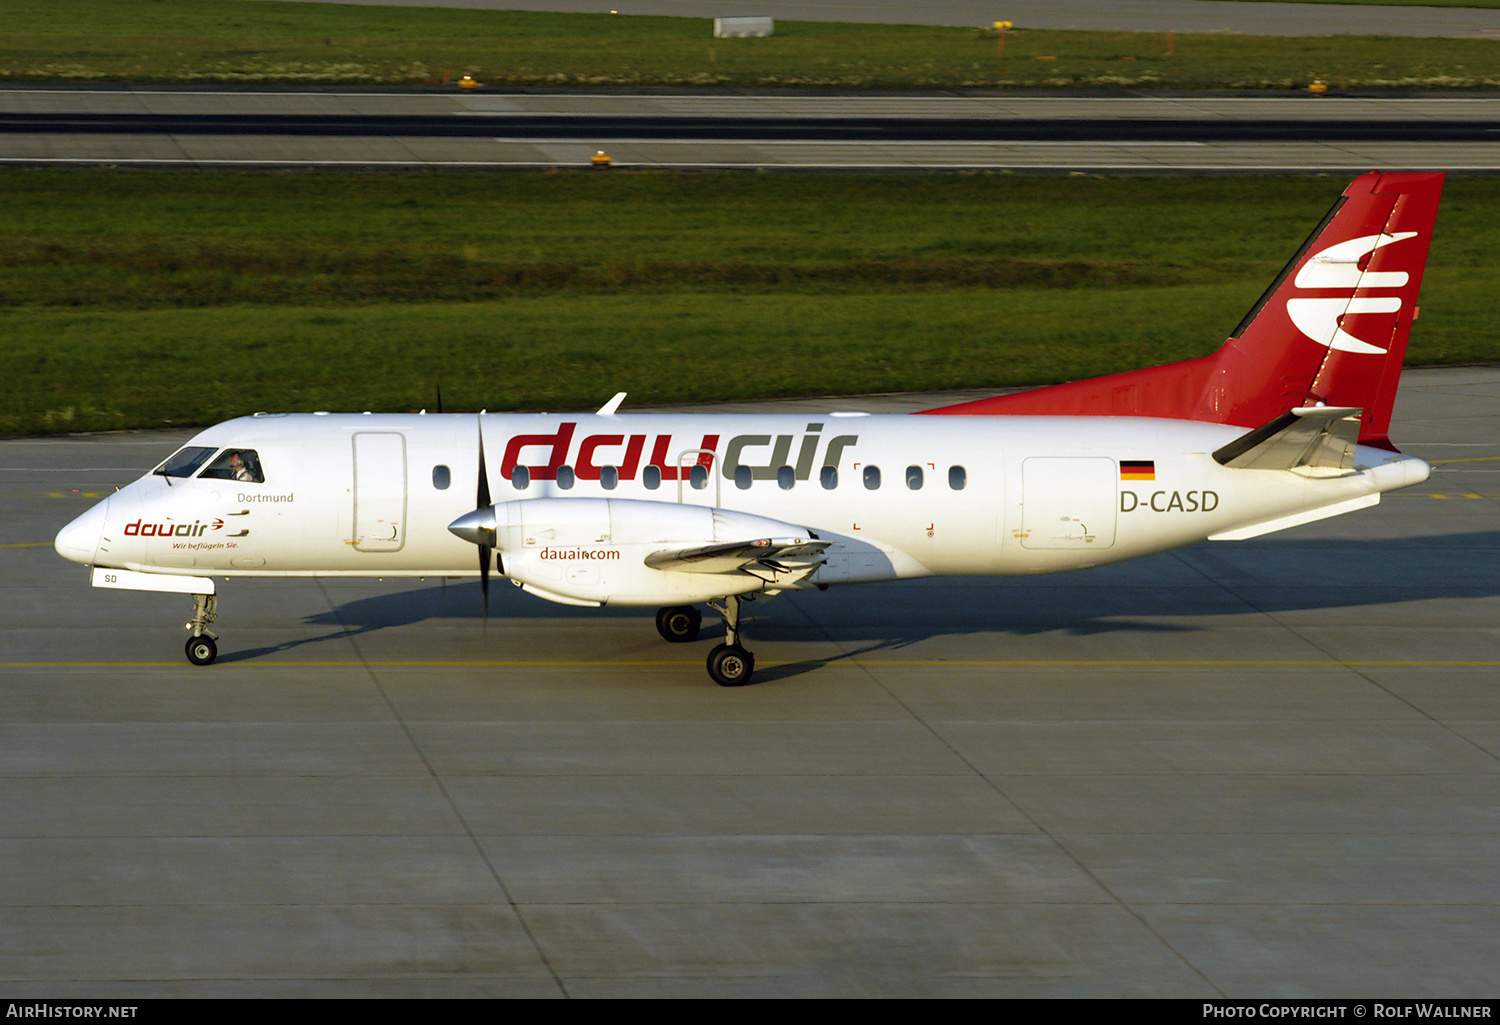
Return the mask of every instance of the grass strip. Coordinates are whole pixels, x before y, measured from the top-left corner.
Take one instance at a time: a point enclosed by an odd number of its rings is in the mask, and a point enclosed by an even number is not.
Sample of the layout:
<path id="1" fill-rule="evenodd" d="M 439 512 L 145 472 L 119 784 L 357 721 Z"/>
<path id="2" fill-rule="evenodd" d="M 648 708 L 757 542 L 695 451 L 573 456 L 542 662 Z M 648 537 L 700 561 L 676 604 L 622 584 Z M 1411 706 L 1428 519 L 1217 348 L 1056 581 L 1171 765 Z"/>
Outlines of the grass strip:
<path id="1" fill-rule="evenodd" d="M 520 175 L 349 175 L 0 169 L 0 306 L 40 305 L 133 308 L 265 303 L 472 301 L 576 291 L 701 289 L 828 291 L 892 288 L 1138 286 L 1216 282 L 1242 274 L 1253 260 L 1275 260 L 1279 243 L 1252 238 L 1253 252 L 1231 249 L 1203 235 L 1192 203 L 1217 203 L 1227 231 L 1249 239 L 1270 210 L 1226 202 L 1223 182 L 1063 180 L 985 176 L 878 176 L 687 174 L 644 172 Z M 1251 194 L 1275 195 L 1283 207 L 1300 195 L 1318 207 L 1331 182 L 1295 178 L 1281 187 L 1245 183 Z"/>
<path id="2" fill-rule="evenodd" d="M 0 0 L 0 81 L 439 85 L 469 74 L 489 87 L 618 87 L 927 89 L 1089 88 L 1094 89 L 1302 89 L 1318 79 L 1335 89 L 1480 89 L 1500 85 L 1500 50 L 1488 39 L 1425 39 L 1346 36 L 1299 38 L 1204 34 L 1089 32 L 1014 29 L 1007 34 L 1003 54 L 993 30 L 779 21 L 773 38 L 713 40 L 708 19 L 352 6 L 245 0 Z"/>
<path id="3" fill-rule="evenodd" d="M 203 424 L 260 409 L 401 411 L 433 406 L 439 383 L 448 409 L 588 408 L 625 389 L 632 403 L 1042 384 L 1205 354 L 1215 348 L 1346 184 L 1342 178 L 1108 179 L 969 175 L 913 177 L 627 173 L 481 176 L 256 174 L 0 170 L 0 316 L 0 435 Z M 1500 225 L 1500 181 L 1450 179 L 1439 221 L 1409 363 L 1493 362 L 1500 356 L 1486 313 L 1500 279 L 1487 250 Z"/>

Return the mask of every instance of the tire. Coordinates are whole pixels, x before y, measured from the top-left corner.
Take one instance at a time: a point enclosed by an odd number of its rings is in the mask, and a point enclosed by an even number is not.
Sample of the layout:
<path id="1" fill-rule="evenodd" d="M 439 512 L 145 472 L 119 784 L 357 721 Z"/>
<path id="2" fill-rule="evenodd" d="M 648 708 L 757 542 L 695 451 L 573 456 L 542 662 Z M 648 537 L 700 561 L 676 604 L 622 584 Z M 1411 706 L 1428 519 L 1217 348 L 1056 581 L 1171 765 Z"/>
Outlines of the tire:
<path id="1" fill-rule="evenodd" d="M 694 641 L 698 635 L 702 619 L 701 613 L 691 606 L 661 608 L 657 613 L 656 624 L 659 633 L 666 641 L 674 643 L 682 643 Z"/>
<path id="2" fill-rule="evenodd" d="M 210 637 L 204 635 L 189 638 L 185 648 L 187 658 L 192 664 L 201 666 L 211 664 L 215 661 L 217 654 L 216 642 Z"/>
<path id="3" fill-rule="evenodd" d="M 752 682 L 754 663 L 753 655 L 739 646 L 721 644 L 711 650 L 707 659 L 707 667 L 709 675 L 719 686 L 730 687 L 745 686 Z"/>

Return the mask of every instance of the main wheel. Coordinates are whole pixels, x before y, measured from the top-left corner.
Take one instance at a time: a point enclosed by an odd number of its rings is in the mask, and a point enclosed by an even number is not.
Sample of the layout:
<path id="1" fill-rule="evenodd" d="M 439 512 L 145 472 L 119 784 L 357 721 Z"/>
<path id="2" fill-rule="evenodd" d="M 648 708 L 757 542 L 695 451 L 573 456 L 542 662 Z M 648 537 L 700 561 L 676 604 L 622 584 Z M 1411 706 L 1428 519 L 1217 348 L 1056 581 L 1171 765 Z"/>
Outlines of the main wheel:
<path id="1" fill-rule="evenodd" d="M 656 618 L 656 626 L 661 636 L 669 642 L 680 643 L 693 641 L 697 637 L 702 619 L 701 613 L 693 606 L 678 606 L 659 609 Z"/>
<path id="2" fill-rule="evenodd" d="M 195 665 L 208 665 L 214 662 L 217 654 L 216 642 L 206 634 L 189 638 L 185 649 L 188 660 Z"/>
<path id="3" fill-rule="evenodd" d="M 744 686 L 750 683 L 754 668 L 754 658 L 752 654 L 737 645 L 719 644 L 710 651 L 707 660 L 707 670 L 712 679 L 721 686 L 730 687 Z"/>

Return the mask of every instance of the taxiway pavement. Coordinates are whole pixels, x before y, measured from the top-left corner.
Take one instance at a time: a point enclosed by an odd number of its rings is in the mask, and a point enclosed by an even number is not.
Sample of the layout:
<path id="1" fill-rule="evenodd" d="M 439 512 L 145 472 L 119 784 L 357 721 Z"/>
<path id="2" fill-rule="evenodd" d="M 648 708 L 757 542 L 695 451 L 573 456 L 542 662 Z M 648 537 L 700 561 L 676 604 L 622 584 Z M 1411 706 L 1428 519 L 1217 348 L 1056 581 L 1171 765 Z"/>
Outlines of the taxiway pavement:
<path id="1" fill-rule="evenodd" d="M 0 440 L 0 973 L 10 998 L 197 995 L 1494 997 L 1500 983 L 1500 501 L 1500 370 L 1459 368 L 1406 373 L 1392 433 L 1401 447 L 1434 463 L 1434 478 L 1365 511 L 1248 542 L 1211 544 L 1113 567 L 1057 577 L 918 581 L 786 595 L 753 610 L 758 684 L 721 690 L 703 672 L 709 637 L 687 646 L 660 642 L 649 611 L 565 609 L 498 586 L 485 622 L 475 581 L 233 581 L 222 590 L 220 663 L 195 669 L 182 658 L 187 598 L 89 589 L 85 572 L 51 551 L 53 532 L 95 499 L 166 456 L 188 431 Z M 873 410 L 913 409 L 937 397 L 887 397 L 857 404 Z M 812 411 L 859 406 L 842 398 L 776 405 Z"/>

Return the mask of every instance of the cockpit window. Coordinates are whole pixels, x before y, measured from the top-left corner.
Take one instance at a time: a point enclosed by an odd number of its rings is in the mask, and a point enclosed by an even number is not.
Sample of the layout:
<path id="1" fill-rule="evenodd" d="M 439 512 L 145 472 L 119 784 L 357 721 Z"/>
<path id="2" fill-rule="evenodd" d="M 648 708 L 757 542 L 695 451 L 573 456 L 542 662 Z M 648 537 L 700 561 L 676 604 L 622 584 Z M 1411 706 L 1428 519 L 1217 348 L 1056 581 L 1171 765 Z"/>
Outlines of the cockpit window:
<path id="1" fill-rule="evenodd" d="M 211 447 L 189 446 L 181 449 L 151 472 L 155 475 L 184 478 L 191 476 L 215 450 Z"/>
<path id="2" fill-rule="evenodd" d="M 223 479 L 257 483 L 264 481 L 261 465 L 255 450 L 230 448 L 223 451 L 200 475 L 200 479 Z"/>

